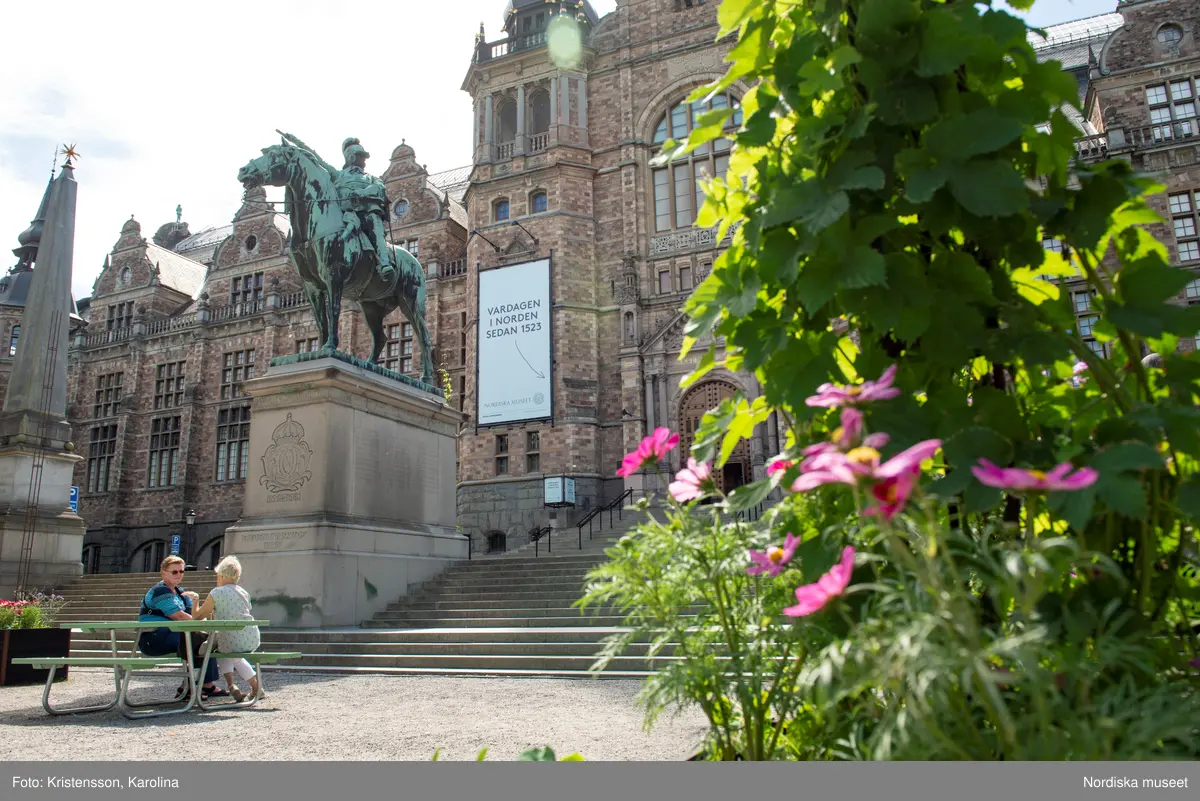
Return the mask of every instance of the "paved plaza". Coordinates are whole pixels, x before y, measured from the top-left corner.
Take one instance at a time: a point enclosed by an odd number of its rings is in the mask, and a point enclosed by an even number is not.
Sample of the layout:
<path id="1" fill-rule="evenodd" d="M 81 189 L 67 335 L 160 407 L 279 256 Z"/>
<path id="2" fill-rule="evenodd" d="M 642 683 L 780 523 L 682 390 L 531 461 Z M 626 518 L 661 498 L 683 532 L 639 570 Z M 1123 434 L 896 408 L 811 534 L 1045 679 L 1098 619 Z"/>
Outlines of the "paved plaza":
<path id="1" fill-rule="evenodd" d="M 266 671 L 267 697 L 257 707 L 229 712 L 193 712 L 152 720 L 128 721 L 115 710 L 72 717 L 47 717 L 40 704 L 42 685 L 0 688 L 0 741 L 18 745 L 22 760 L 143 760 L 428 760 L 439 747 L 441 760 L 470 760 L 486 745 L 489 760 L 515 760 L 527 746 L 551 745 L 560 756 L 579 751 L 587 760 L 684 760 L 696 752 L 706 726 L 699 710 L 661 718 L 649 735 L 642 730 L 643 710 L 634 702 L 641 682 L 616 680 L 541 680 L 287 673 Z M 111 673 L 73 668 L 68 682 L 55 684 L 53 698 L 62 703 L 78 703 L 88 696 L 99 702 L 111 687 Z M 178 674 L 157 676 L 136 676 L 131 694 L 135 700 L 172 694 Z"/>

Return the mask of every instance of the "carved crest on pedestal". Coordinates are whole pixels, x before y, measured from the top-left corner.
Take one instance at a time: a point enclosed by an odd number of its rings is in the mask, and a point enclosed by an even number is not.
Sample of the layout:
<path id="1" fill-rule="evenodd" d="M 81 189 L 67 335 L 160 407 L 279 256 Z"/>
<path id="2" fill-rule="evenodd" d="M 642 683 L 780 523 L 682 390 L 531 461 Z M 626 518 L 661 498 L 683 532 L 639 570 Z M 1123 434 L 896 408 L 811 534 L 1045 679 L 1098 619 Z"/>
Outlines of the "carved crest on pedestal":
<path id="1" fill-rule="evenodd" d="M 312 475 L 308 468 L 313 452 L 303 438 L 305 434 L 303 426 L 288 413 L 285 421 L 276 428 L 272 434 L 273 444 L 268 447 L 262 458 L 264 473 L 259 482 L 265 485 L 269 491 L 274 493 L 295 491 L 301 487 Z"/>

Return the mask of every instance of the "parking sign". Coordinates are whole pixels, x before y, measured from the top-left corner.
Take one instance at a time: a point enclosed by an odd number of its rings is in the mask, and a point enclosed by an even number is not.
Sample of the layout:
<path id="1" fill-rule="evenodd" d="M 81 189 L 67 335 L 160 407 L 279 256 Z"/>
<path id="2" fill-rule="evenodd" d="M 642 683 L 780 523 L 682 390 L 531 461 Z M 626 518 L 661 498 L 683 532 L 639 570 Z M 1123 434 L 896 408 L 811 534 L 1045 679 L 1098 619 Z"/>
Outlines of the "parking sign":
<path id="1" fill-rule="evenodd" d="M 181 536 L 177 534 L 171 536 L 171 547 L 170 551 L 171 555 L 178 555 L 180 551 Z"/>

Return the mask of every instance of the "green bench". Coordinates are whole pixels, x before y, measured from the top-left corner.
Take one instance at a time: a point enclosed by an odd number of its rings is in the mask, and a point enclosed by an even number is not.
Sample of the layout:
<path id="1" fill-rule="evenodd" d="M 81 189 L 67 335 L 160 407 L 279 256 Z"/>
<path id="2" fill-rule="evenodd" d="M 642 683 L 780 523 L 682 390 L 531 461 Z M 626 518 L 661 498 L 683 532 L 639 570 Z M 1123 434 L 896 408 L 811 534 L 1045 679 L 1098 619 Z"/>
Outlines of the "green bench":
<path id="1" fill-rule="evenodd" d="M 50 715 L 64 715 L 108 710 L 120 706 L 123 714 L 131 719 L 150 716 L 144 713 L 131 715 L 128 710 L 140 707 L 159 706 L 162 702 L 156 701 L 133 703 L 127 697 L 129 679 L 134 671 L 166 667 L 182 667 L 184 663 L 179 657 L 111 656 L 107 657 L 34 657 L 12 659 L 13 664 L 23 664 L 49 671 L 42 698 L 42 706 Z M 102 705 L 63 708 L 52 706 L 49 698 L 57 667 L 109 667 L 114 669 L 115 692 L 112 701 Z M 213 704 L 205 701 L 195 692 L 195 705 L 203 710 L 243 708 L 253 706 L 264 696 L 264 684 L 259 667 L 263 664 L 274 664 L 284 660 L 301 658 L 301 652 L 255 652 L 226 654 L 213 652 L 197 668 L 202 671 L 208 659 L 245 659 L 255 667 L 259 680 L 257 693 L 240 702 Z"/>
<path id="2" fill-rule="evenodd" d="M 105 657 L 32 657 L 11 659 L 12 663 L 29 665 L 37 669 L 48 669 L 48 674 L 42 697 L 42 706 L 49 715 L 62 715 L 111 710 L 123 702 L 129 675 L 136 670 L 143 670 L 166 666 L 182 666 L 182 660 L 177 657 L 109 656 Z M 73 707 L 67 708 L 53 706 L 50 702 L 50 694 L 58 667 L 108 667 L 114 670 L 114 692 L 112 700 L 103 705 Z"/>
<path id="3" fill-rule="evenodd" d="M 216 704 L 206 702 L 201 698 L 197 698 L 197 704 L 201 710 L 240 708 L 252 706 L 264 696 L 264 684 L 260 668 L 261 664 L 274 664 L 284 660 L 301 658 L 302 652 L 264 652 L 230 653 L 213 652 L 207 655 L 201 667 L 210 659 L 246 659 L 254 668 L 259 680 L 257 692 L 243 701 L 228 702 Z"/>
<path id="4" fill-rule="evenodd" d="M 134 671 L 165 667 L 185 667 L 186 661 L 176 656 L 150 657 L 131 653 L 126 656 L 119 655 L 116 637 L 116 631 L 140 632 L 158 628 L 166 628 L 183 634 L 185 647 L 191 651 L 191 633 L 240 630 L 250 625 L 262 627 L 269 626 L 269 621 L 261 620 L 190 620 L 95 622 L 60 624 L 61 628 L 90 632 L 108 631 L 113 654 L 105 657 L 31 657 L 13 661 L 45 668 L 70 667 L 111 667 L 114 675 L 115 699 L 104 705 L 67 708 L 56 708 L 50 704 L 49 695 L 57 670 L 49 670 L 43 697 L 43 707 L 49 714 L 60 715 L 107 710 L 117 706 L 125 717 L 135 719 L 183 713 L 195 706 L 205 710 L 220 708 L 225 709 L 251 706 L 263 696 L 263 683 L 260 676 L 258 693 L 242 702 L 209 704 L 200 697 L 194 672 L 183 671 L 188 689 L 186 704 L 180 706 L 182 699 L 162 700 L 134 703 L 128 700 L 128 684 Z M 253 652 L 236 654 L 206 654 L 198 667 L 202 674 L 211 658 L 244 658 L 256 667 L 302 656 L 300 652 Z M 171 706 L 175 708 L 149 712 L 134 712 L 135 708 Z"/>

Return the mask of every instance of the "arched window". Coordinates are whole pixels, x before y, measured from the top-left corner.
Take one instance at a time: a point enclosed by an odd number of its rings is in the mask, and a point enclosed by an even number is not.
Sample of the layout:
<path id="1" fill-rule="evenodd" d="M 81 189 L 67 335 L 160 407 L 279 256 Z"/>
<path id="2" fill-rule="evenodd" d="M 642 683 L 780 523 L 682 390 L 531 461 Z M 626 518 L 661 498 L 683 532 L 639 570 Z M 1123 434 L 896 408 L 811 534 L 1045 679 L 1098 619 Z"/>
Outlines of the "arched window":
<path id="1" fill-rule="evenodd" d="M 14 358 L 20 334 L 21 326 L 15 324 L 12 328 L 10 338 L 10 349 L 9 356 Z"/>
<path id="2" fill-rule="evenodd" d="M 1161 27 L 1157 33 L 1157 42 L 1169 45 L 1177 43 L 1182 40 L 1182 30 L 1178 25 L 1168 24 Z"/>
<path id="3" fill-rule="evenodd" d="M 729 139 L 719 138 L 675 159 L 669 164 L 653 170 L 653 185 L 655 212 L 655 230 L 660 232 L 691 227 L 704 200 L 704 193 L 701 183 L 705 179 L 723 177 L 727 170 L 731 143 Z M 701 115 L 711 110 L 718 110 L 734 106 L 735 111 L 726 124 L 727 130 L 740 127 L 742 120 L 741 110 L 736 108 L 736 99 L 726 93 L 715 97 L 709 102 L 700 101 L 690 104 L 683 102 L 677 104 L 658 121 L 653 140 L 654 145 L 661 145 L 669 139 L 682 140 L 695 128 Z"/>
<path id="4" fill-rule="evenodd" d="M 500 199 L 495 202 L 493 207 L 494 211 L 494 221 L 503 221 L 509 219 L 509 203 L 507 199 Z"/>
<path id="5" fill-rule="evenodd" d="M 203 545 L 198 552 L 195 563 L 197 568 L 202 569 L 214 570 L 222 557 L 224 535 L 211 540 Z"/>
<path id="6" fill-rule="evenodd" d="M 636 340 L 636 326 L 634 316 L 632 312 L 626 312 L 624 316 L 624 335 L 626 344 L 633 344 Z"/>
<path id="7" fill-rule="evenodd" d="M 539 190 L 534 192 L 530 198 L 530 214 L 545 212 L 547 209 L 547 193 Z"/>
<path id="8" fill-rule="evenodd" d="M 144 544 L 134 551 L 130 559 L 130 571 L 147 573 L 159 571 L 161 563 L 166 555 L 166 543 L 162 540 L 153 540 Z"/>
<path id="9" fill-rule="evenodd" d="M 527 132 L 531 137 L 531 151 L 536 152 L 546 148 L 546 139 L 545 134 L 549 131 L 550 123 L 550 98 L 548 92 L 539 88 L 530 92 L 527 101 L 528 108 L 526 126 L 527 124 Z"/>
<path id="10" fill-rule="evenodd" d="M 506 533 L 498 531 L 494 531 L 487 534 L 487 553 L 498 553 L 506 551 Z"/>

